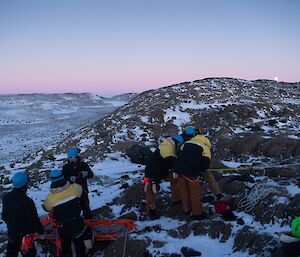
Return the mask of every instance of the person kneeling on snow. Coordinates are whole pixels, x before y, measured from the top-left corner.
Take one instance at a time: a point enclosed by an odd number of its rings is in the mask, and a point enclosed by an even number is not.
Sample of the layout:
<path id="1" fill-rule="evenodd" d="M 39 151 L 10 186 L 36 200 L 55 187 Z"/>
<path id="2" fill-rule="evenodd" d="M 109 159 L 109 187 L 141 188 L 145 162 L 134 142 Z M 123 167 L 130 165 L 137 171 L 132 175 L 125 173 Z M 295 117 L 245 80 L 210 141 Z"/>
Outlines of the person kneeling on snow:
<path id="1" fill-rule="evenodd" d="M 63 166 L 62 172 L 65 178 L 71 183 L 76 183 L 82 186 L 83 193 L 81 198 L 83 209 L 83 214 L 86 219 L 91 219 L 92 217 L 92 213 L 89 204 L 88 192 L 89 192 L 87 184 L 87 179 L 93 177 L 93 172 L 87 163 L 83 161 L 81 157 L 79 155 L 79 149 L 75 147 L 69 149 L 68 154 L 68 163 Z"/>
<path id="2" fill-rule="evenodd" d="M 170 181 L 171 185 L 171 200 L 173 204 L 180 202 L 180 195 L 178 189 L 178 180 L 172 177 L 171 170 L 177 157 L 176 153 L 179 147 L 183 143 L 183 139 L 181 135 L 176 134 L 174 136 L 166 138 L 159 146 L 155 151 L 152 156 L 145 168 L 145 176 L 144 180 L 146 196 L 146 201 L 147 207 L 149 214 L 150 219 L 155 219 L 159 217 L 159 216 L 156 210 L 155 201 L 155 197 L 159 189 L 159 185 L 162 179 L 166 179 Z"/>
<path id="3" fill-rule="evenodd" d="M 50 186 L 50 192 L 45 200 L 43 204 L 44 209 L 49 212 L 53 212 L 53 217 L 55 221 L 59 226 L 58 231 L 61 242 L 61 256 L 66 257 L 72 257 L 72 252 L 71 245 L 73 240 L 75 246 L 76 256 L 84 257 L 87 256 L 84 249 L 86 249 L 84 240 L 90 241 L 91 237 L 91 233 L 90 230 L 85 223 L 81 213 L 83 209 L 81 204 L 82 188 L 81 186 L 75 183 L 71 184 L 67 181 L 60 170 L 52 170 L 50 174 L 51 185 Z"/>
<path id="4" fill-rule="evenodd" d="M 202 135 L 196 135 L 186 142 L 181 146 L 181 150 L 175 163 L 173 171 L 179 175 L 179 184 L 182 204 L 185 213 L 189 213 L 192 212 L 192 217 L 195 219 L 202 219 L 206 218 L 206 214 L 202 212 L 202 192 L 200 182 L 200 177 L 208 168 L 210 164 L 211 154 L 210 150 L 211 146 L 209 139 Z M 218 195 L 221 193 L 218 188 L 215 193 Z"/>
<path id="5" fill-rule="evenodd" d="M 45 239 L 44 229 L 39 219 L 35 205 L 32 199 L 27 196 L 26 194 L 28 186 L 29 177 L 26 173 L 22 172 L 17 172 L 12 178 L 13 190 L 3 196 L 3 203 L 2 218 L 7 225 L 8 231 L 7 257 L 17 257 L 20 250 L 21 245 L 23 237 L 29 234 L 36 232 L 39 234 L 41 239 Z M 23 256 L 35 256 L 35 250 L 33 249 L 25 255 L 22 253 Z"/>

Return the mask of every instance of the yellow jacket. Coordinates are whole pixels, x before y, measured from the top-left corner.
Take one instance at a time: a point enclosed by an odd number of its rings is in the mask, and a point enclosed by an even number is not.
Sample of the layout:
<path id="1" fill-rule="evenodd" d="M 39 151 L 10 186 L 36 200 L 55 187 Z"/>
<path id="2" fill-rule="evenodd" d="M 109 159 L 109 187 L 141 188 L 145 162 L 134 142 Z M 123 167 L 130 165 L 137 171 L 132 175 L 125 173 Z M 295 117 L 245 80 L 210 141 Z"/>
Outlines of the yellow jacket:
<path id="1" fill-rule="evenodd" d="M 72 184 L 67 183 L 66 185 L 60 188 L 54 189 L 53 188 L 51 193 L 50 191 L 49 193 L 43 204 L 44 208 L 46 211 L 50 211 L 56 206 L 64 203 L 76 198 L 80 198 L 82 194 L 82 187 L 76 183 Z"/>
<path id="2" fill-rule="evenodd" d="M 160 144 L 158 148 L 159 148 L 161 157 L 165 159 L 165 158 L 170 157 L 177 157 L 176 154 L 176 148 L 175 144 L 173 140 L 169 138 L 167 138 Z"/>
<path id="3" fill-rule="evenodd" d="M 195 137 L 191 138 L 192 139 L 188 142 L 195 142 L 195 143 L 200 145 L 201 147 L 202 145 L 203 151 L 202 156 L 209 157 L 207 158 L 211 159 L 211 144 L 210 140 L 206 137 L 202 135 L 196 135 Z"/>

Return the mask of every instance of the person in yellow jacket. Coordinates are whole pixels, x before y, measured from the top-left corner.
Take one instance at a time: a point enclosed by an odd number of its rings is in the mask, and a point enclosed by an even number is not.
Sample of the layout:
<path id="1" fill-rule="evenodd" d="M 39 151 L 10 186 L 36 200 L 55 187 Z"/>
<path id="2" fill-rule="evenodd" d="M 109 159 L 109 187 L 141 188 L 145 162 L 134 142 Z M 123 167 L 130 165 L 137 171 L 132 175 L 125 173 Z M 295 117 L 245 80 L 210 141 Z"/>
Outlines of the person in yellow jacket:
<path id="1" fill-rule="evenodd" d="M 202 190 L 200 184 L 200 176 L 203 176 L 207 181 L 211 189 L 219 200 L 222 196 L 219 186 L 211 172 L 206 171 L 210 165 L 211 155 L 211 144 L 208 138 L 200 134 L 196 135 L 196 131 L 193 127 L 189 127 L 183 132 L 186 134 L 190 134 L 190 137 L 184 136 L 187 141 L 182 145 L 180 153 L 174 165 L 174 172 L 180 175 L 179 178 L 180 193 L 184 211 L 188 214 L 191 210 L 193 218 L 198 219 L 202 219 L 206 217 L 202 212 Z"/>
<path id="2" fill-rule="evenodd" d="M 72 257 L 72 251 L 71 247 L 72 241 L 74 242 L 76 255 L 84 257 L 87 256 L 85 252 L 86 249 L 84 241 L 90 237 L 90 232 L 81 215 L 83 208 L 81 201 L 82 192 L 82 188 L 78 183 L 70 184 L 64 177 L 61 171 L 56 169 L 51 171 L 50 175 L 51 183 L 49 193 L 43 204 L 44 209 L 49 212 L 53 211 L 53 217 L 59 226 L 58 232 L 61 240 L 61 256 L 68 257 Z"/>
<path id="3" fill-rule="evenodd" d="M 146 196 L 146 201 L 147 207 L 149 214 L 150 219 L 155 219 L 159 217 L 157 210 L 156 211 L 155 198 L 156 194 L 159 190 L 159 185 L 162 179 L 168 179 L 171 183 L 171 200 L 173 204 L 180 202 L 180 194 L 178 188 L 178 180 L 173 178 L 171 170 L 177 157 L 177 151 L 179 147 L 183 142 L 182 136 L 178 134 L 174 135 L 174 136 L 166 138 L 158 147 L 153 154 L 151 158 L 147 164 L 145 170 L 145 176 L 144 180 Z"/>

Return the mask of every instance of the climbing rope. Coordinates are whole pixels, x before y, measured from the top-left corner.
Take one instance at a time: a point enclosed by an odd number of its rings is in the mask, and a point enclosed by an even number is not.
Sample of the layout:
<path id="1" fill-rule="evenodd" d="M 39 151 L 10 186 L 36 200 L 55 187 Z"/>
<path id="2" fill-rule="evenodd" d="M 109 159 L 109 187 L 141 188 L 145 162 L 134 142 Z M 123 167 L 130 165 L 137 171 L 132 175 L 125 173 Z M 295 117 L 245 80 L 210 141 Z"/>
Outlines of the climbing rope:
<path id="1" fill-rule="evenodd" d="M 246 212 L 250 212 L 255 206 L 257 203 L 265 198 L 270 194 L 275 194 L 280 192 L 273 186 L 269 185 L 265 183 L 257 183 L 252 189 L 249 194 L 245 196 L 240 200 L 238 204 L 238 208 L 243 208 Z"/>
<path id="2" fill-rule="evenodd" d="M 268 195 L 273 194 L 277 194 L 280 192 L 274 186 L 266 183 L 266 181 L 264 182 L 259 182 L 255 183 L 255 184 L 249 193 L 240 200 L 238 204 L 238 208 L 242 208 L 247 212 L 249 212 L 255 207 L 257 203 L 267 197 Z M 300 166 L 300 163 L 293 163 L 291 164 L 287 164 L 271 165 L 262 167 L 256 166 L 251 167 L 231 168 L 209 169 L 207 170 L 213 172 L 222 171 L 262 171 L 262 176 L 265 176 L 265 169 L 284 168 L 294 166 Z M 295 178 L 294 178 L 286 180 L 281 180 L 279 184 L 287 182 L 291 182 L 291 180 L 292 180 L 297 183 L 299 177 Z"/>
<path id="3" fill-rule="evenodd" d="M 300 163 L 294 163 L 292 164 L 286 164 L 272 165 L 260 167 L 260 166 L 245 167 L 227 168 L 217 168 L 207 169 L 207 171 L 215 172 L 222 171 L 258 171 L 268 169 L 280 168 L 284 168 L 294 166 L 300 166 Z"/>

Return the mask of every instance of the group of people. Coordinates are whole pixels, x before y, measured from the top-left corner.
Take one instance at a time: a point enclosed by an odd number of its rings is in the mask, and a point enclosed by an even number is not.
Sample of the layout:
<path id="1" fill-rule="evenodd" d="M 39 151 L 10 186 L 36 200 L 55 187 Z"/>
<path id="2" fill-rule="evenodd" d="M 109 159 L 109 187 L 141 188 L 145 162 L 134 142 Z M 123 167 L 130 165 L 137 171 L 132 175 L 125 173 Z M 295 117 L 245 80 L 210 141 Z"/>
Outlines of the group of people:
<path id="1" fill-rule="evenodd" d="M 222 199 L 223 195 L 217 182 L 211 172 L 207 171 L 209 167 L 211 158 L 211 144 L 208 138 L 202 135 L 200 130 L 193 127 L 187 127 L 182 134 L 177 134 L 163 140 L 153 154 L 146 166 L 144 182 L 146 195 L 146 203 L 150 219 L 155 219 L 159 217 L 159 213 L 156 208 L 155 201 L 156 195 L 159 191 L 159 186 L 162 180 L 168 180 L 171 184 L 171 198 L 172 204 L 182 203 L 183 211 L 187 214 L 192 214 L 192 219 L 206 219 L 206 214 L 202 208 L 202 195 L 201 183 L 202 177 L 207 181 L 208 185 L 218 200 Z"/>
<path id="2" fill-rule="evenodd" d="M 68 150 L 68 162 L 63 166 L 62 170 L 55 169 L 51 171 L 49 177 L 51 182 L 50 187 L 50 191 L 43 203 L 43 207 L 47 212 L 51 212 L 56 225 L 61 243 L 60 256 L 68 257 L 72 257 L 72 249 L 71 245 L 73 240 L 75 246 L 76 256 L 86 256 L 86 248 L 90 247 L 92 235 L 90 230 L 84 222 L 84 218 L 88 219 L 92 218 L 92 213 L 89 205 L 87 179 L 93 177 L 93 172 L 88 165 L 79 155 L 79 149 L 74 147 Z M 17 257 L 21 246 L 23 237 L 32 233 L 38 233 L 41 240 L 45 239 L 44 229 L 39 219 L 35 205 L 33 201 L 26 193 L 29 181 L 29 176 L 24 172 L 17 172 L 12 178 L 13 189 L 3 197 L 3 205 L 2 218 L 8 226 L 8 234 L 7 257 Z M 28 257 L 35 256 L 35 250 L 33 248 L 24 255 Z"/>
<path id="3" fill-rule="evenodd" d="M 146 193 L 146 203 L 150 219 L 156 219 L 160 216 L 156 206 L 156 196 L 159 192 L 162 180 L 171 181 L 171 201 L 174 206 L 181 203 L 184 213 L 191 216 L 193 220 L 200 220 L 208 218 L 202 207 L 202 192 L 201 183 L 204 178 L 218 203 L 224 196 L 212 173 L 208 171 L 211 158 L 211 144 L 208 138 L 203 135 L 200 130 L 193 127 L 186 127 L 183 132 L 164 139 L 152 155 L 145 168 L 144 188 Z M 80 150 L 74 147 L 68 150 L 68 160 L 61 170 L 55 169 L 50 172 L 49 177 L 51 182 L 50 190 L 42 206 L 47 212 L 51 212 L 51 216 L 56 225 L 61 244 L 60 249 L 60 256 L 67 257 L 72 257 L 72 242 L 74 243 L 76 256 L 83 257 L 87 256 L 86 250 L 92 246 L 92 232 L 85 223 L 83 219 L 92 219 L 92 214 L 89 203 L 87 179 L 93 177 L 93 172 L 89 166 L 79 155 Z M 43 226 L 40 221 L 34 202 L 26 193 L 30 177 L 24 172 L 16 172 L 12 178 L 13 190 L 4 195 L 3 202 L 2 219 L 7 224 L 8 232 L 7 257 L 18 257 L 23 237 L 29 234 L 38 233 L 41 240 L 46 238 Z M 299 240 L 300 236 L 300 216 L 292 222 L 292 241 L 288 241 L 287 248 L 298 253 L 300 248 Z M 33 249 L 21 255 L 28 257 L 35 256 L 35 250 Z"/>

